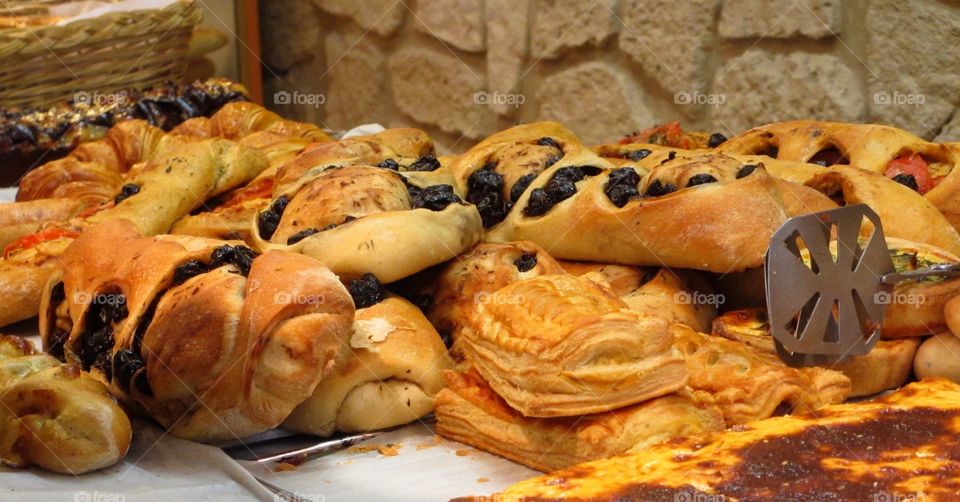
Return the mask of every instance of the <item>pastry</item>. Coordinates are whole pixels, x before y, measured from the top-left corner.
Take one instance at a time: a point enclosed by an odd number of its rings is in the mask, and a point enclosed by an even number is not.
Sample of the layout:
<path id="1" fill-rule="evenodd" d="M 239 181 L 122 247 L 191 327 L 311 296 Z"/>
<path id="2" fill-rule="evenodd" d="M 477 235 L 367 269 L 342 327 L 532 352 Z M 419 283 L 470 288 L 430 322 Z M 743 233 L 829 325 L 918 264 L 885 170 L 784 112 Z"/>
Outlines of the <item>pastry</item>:
<path id="1" fill-rule="evenodd" d="M 892 340 L 881 340 L 868 354 L 861 356 L 853 356 L 842 362 L 830 365 L 829 369 L 839 371 L 849 378 L 852 386 L 850 397 L 858 397 L 867 396 L 902 386 L 910 376 L 915 354 L 920 344 L 920 338 L 903 338 Z M 760 309 L 748 309 L 727 312 L 713 321 L 713 334 L 749 345 L 767 353 L 774 354 L 775 350 L 765 312 Z"/>
<path id="2" fill-rule="evenodd" d="M 913 368 L 917 378 L 922 379 L 932 377 L 941 377 L 960 383 L 960 338 L 949 332 L 943 332 L 927 338 L 916 352 L 916 356 L 913 362 Z"/>
<path id="3" fill-rule="evenodd" d="M 637 450 L 670 438 L 723 429 L 724 425 L 722 415 L 708 394 L 683 391 L 669 394 L 615 410 L 588 415 L 554 418 L 528 418 L 513 409 L 474 371 L 462 372 L 447 371 L 443 374 L 447 385 L 437 396 L 435 414 L 437 418 L 436 432 L 440 435 L 504 457 L 537 470 L 546 472 Z"/>
<path id="4" fill-rule="evenodd" d="M 847 165 L 882 174 L 903 184 L 925 196 L 956 227 L 960 227 L 960 205 L 956 202 L 960 193 L 960 175 L 954 171 L 960 159 L 960 150 L 953 144 L 928 142 L 908 132 L 892 127 L 873 124 L 855 124 L 802 120 L 796 120 L 766 125 L 752 129 L 724 143 L 717 150 L 727 153 L 760 154 L 779 159 L 803 162 L 822 166 Z"/>
<path id="5" fill-rule="evenodd" d="M 456 342 L 468 361 L 490 385 L 511 407 L 528 417 L 554 417 L 593 413 L 618 408 L 677 391 L 686 384 L 687 374 L 684 362 L 673 350 L 673 337 L 665 320 L 631 311 L 608 287 L 583 277 L 561 274 L 522 279 L 495 291 L 468 316 Z"/>
<path id="6" fill-rule="evenodd" d="M 0 465 L 17 468 L 35 465 L 56 472 L 77 475 L 114 465 L 125 456 L 131 443 L 132 427 L 127 416 L 110 395 L 106 386 L 74 365 L 62 364 L 51 356 L 35 353 L 29 342 L 21 338 L 0 335 Z"/>
<path id="7" fill-rule="evenodd" d="M 419 419 L 433 410 L 435 396 L 444 386 L 441 373 L 452 366 L 441 338 L 420 310 L 405 299 L 387 294 L 374 276 L 368 275 L 354 281 L 348 286 L 357 307 L 350 343 L 350 351 L 321 382 L 310 397 L 296 408 L 283 424 L 288 429 L 326 437 L 335 432 L 361 432 L 398 426 Z"/>
<path id="8" fill-rule="evenodd" d="M 935 501 L 955 501 L 960 482 L 954 473 L 960 468 L 955 452 L 956 436 L 960 431 L 960 387 L 943 379 L 928 379 L 874 401 L 835 405 L 809 415 L 777 417 L 724 431 L 674 439 L 630 455 L 583 464 L 521 482 L 493 496 L 473 500 L 685 500 L 894 500 L 904 497 Z"/>
<path id="9" fill-rule="evenodd" d="M 775 355 L 736 341 L 696 332 L 681 324 L 672 324 L 671 329 L 677 349 L 685 360 L 689 375 L 688 385 L 695 390 L 709 392 L 723 411 L 727 426 L 739 425 L 770 417 L 778 412 L 812 410 L 844 401 L 851 392 L 851 380 L 839 372 L 821 368 L 792 368 L 787 366 Z"/>
<path id="10" fill-rule="evenodd" d="M 27 235 L 32 234 L 42 229 L 45 225 L 69 219 L 79 214 L 87 206 L 82 200 L 73 198 L 56 198 L 54 199 L 42 199 L 18 203 L 14 202 L 0 203 L 0 247 L 4 248 L 13 242 Z"/>
<path id="11" fill-rule="evenodd" d="M 371 273 L 387 284 L 453 258 L 480 240 L 482 233 L 480 217 L 474 206 L 464 203 L 443 177 L 431 172 L 400 172 L 387 168 L 364 166 L 350 166 L 330 169 L 315 168 L 276 195 L 268 208 L 260 212 L 251 224 L 254 243 L 259 250 L 279 249 L 302 253 L 314 257 L 346 280 L 354 279 L 366 273 Z"/>
<path id="12" fill-rule="evenodd" d="M 174 436 L 201 441 L 210 441 L 240 438 L 275 427 L 301 402 L 308 398 L 322 378 L 329 373 L 336 358 L 347 347 L 354 309 L 352 300 L 336 276 L 313 259 L 292 253 L 268 252 L 259 256 L 239 243 L 184 236 L 141 237 L 132 223 L 120 220 L 92 227 L 77 238 L 60 259 L 61 265 L 46 284 L 41 305 L 40 330 L 46 352 L 102 376 L 117 396 L 169 429 Z"/>

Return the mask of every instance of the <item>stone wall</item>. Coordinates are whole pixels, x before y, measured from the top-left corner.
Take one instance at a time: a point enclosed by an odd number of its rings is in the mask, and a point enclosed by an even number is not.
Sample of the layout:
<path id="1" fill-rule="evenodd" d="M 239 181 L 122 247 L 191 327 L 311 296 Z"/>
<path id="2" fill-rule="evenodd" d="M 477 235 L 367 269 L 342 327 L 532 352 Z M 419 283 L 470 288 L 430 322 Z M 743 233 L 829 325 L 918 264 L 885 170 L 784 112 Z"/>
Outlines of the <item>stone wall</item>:
<path id="1" fill-rule="evenodd" d="M 889 123 L 929 139 L 960 140 L 960 2 L 938 0 L 283 0 L 260 1 L 268 105 L 286 115 L 341 130 L 365 122 L 422 127 L 433 134 L 442 150 L 461 150 L 486 135 L 519 122 L 549 119 L 563 121 L 590 143 L 608 141 L 655 123 L 679 120 L 688 128 L 732 134 L 766 122 L 798 118 Z"/>

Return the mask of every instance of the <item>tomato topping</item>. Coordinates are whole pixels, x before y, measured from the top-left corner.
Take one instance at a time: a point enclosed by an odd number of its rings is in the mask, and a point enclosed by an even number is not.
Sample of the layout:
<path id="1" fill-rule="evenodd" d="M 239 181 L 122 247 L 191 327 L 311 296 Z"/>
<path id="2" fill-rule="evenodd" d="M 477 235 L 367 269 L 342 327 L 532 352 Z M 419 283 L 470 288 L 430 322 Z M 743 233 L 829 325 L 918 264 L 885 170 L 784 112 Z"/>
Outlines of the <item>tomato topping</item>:
<path id="1" fill-rule="evenodd" d="M 18 251 L 29 249 L 43 243 L 65 237 L 70 238 L 76 238 L 80 233 L 56 227 L 50 227 L 25 236 L 11 243 L 3 249 L 4 258 L 8 257 Z"/>
<path id="2" fill-rule="evenodd" d="M 655 126 L 626 137 L 620 141 L 621 144 L 638 143 L 645 143 L 686 149 L 690 149 L 692 145 L 690 139 L 683 131 L 679 122 L 672 122 Z"/>
<path id="3" fill-rule="evenodd" d="M 890 178 L 895 178 L 900 175 L 912 176 L 915 182 L 917 191 L 922 195 L 930 190 L 934 187 L 927 164 L 919 154 L 914 153 L 909 155 L 903 155 L 890 161 L 886 170 L 885 175 Z"/>

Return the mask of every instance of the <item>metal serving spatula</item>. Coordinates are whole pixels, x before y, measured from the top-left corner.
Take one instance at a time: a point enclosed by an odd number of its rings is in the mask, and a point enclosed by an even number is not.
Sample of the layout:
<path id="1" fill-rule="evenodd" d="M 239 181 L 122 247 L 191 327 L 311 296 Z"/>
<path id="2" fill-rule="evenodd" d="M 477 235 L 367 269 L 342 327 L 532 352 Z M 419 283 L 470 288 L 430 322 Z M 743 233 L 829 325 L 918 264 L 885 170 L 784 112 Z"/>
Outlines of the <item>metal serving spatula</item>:
<path id="1" fill-rule="evenodd" d="M 866 205 L 859 204 L 788 219 L 774 234 L 769 243 L 764 269 L 767 307 L 771 332 L 778 355 L 789 366 L 823 365 L 843 361 L 846 357 L 867 354 L 880 338 L 885 308 L 891 303 L 894 284 L 906 280 L 921 280 L 927 277 L 954 277 L 960 275 L 960 264 L 937 265 L 927 268 L 897 273 L 885 241 L 879 216 Z"/>

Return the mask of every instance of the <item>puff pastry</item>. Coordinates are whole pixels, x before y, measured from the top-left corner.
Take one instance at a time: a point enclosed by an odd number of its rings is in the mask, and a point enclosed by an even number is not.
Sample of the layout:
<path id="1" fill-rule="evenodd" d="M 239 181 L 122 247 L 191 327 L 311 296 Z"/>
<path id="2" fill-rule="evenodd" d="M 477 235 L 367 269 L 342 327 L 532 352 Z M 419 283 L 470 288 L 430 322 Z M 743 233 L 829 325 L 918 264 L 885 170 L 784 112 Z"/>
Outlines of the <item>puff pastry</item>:
<path id="1" fill-rule="evenodd" d="M 606 412 L 572 417 L 548 418 L 527 418 L 513 409 L 474 371 L 460 372 L 448 371 L 443 374 L 447 386 L 437 395 L 435 412 L 437 419 L 436 432 L 446 438 L 462 442 L 544 472 L 560 469 L 584 462 L 635 451 L 670 438 L 723 429 L 724 423 L 721 413 L 708 394 L 683 391 L 655 398 L 633 405 Z"/>
<path id="2" fill-rule="evenodd" d="M 812 415 L 779 417 L 756 422 L 748 426 L 672 440 L 630 455 L 583 464 L 519 483 L 491 497 L 473 500 L 731 500 L 822 500 L 829 496 L 836 500 L 877 500 L 887 497 L 915 497 L 937 502 L 955 500 L 960 484 L 954 473 L 960 468 L 954 449 L 960 428 L 960 386 L 941 379 L 929 379 L 908 386 L 888 396 L 874 401 L 829 406 Z"/>
<path id="3" fill-rule="evenodd" d="M 235 439 L 276 427 L 299 403 L 308 398 L 347 345 L 354 311 L 352 298 L 336 276 L 309 256 L 274 251 L 259 255 L 238 243 L 184 236 L 141 237 L 132 223 L 120 219 L 92 227 L 75 240 L 61 258 L 61 265 L 46 284 L 41 305 L 40 330 L 46 351 L 98 374 L 111 383 L 111 390 L 136 409 L 152 417 L 176 436 L 201 441 Z"/>
<path id="4" fill-rule="evenodd" d="M 609 288 L 583 277 L 561 274 L 522 279 L 495 291 L 468 316 L 457 341 L 466 359 L 510 406 L 528 417 L 557 417 L 600 412 L 636 403 L 679 390 L 686 384 L 687 372 L 683 361 L 673 350 L 673 337 L 665 320 L 631 311 Z"/>
<path id="5" fill-rule="evenodd" d="M 0 335 L 0 464 L 19 469 L 33 464 L 52 471 L 76 475 L 104 468 L 115 464 L 125 456 L 131 443 L 132 427 L 128 417 L 112 398 L 106 386 L 74 365 L 62 364 L 51 356 L 35 353 L 29 342 L 21 338 Z"/>
<path id="6" fill-rule="evenodd" d="M 372 305 L 357 309 L 350 342 L 350 351 L 321 382 L 310 397 L 296 408 L 283 424 L 286 428 L 325 437 L 335 432 L 360 432 L 397 426 L 417 420 L 433 410 L 434 398 L 443 387 L 441 372 L 450 368 L 452 364 L 440 337 L 418 308 L 400 297 L 390 296 Z M 377 287 L 375 278 L 367 277 L 368 286 Z M 358 308 L 362 303 L 355 298 Z"/>
<path id="7" fill-rule="evenodd" d="M 851 388 L 850 397 L 858 397 L 867 396 L 902 386 L 910 376 L 915 354 L 920 344 L 920 338 L 905 338 L 894 340 L 881 340 L 867 355 L 851 357 L 845 361 L 832 365 L 829 369 L 841 372 L 851 380 Z M 737 341 L 771 354 L 776 354 L 765 313 L 760 309 L 746 309 L 727 312 L 714 320 L 712 331 L 714 335 Z"/>

